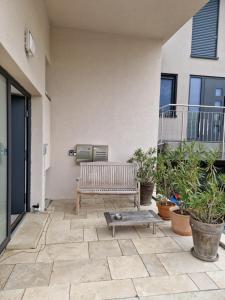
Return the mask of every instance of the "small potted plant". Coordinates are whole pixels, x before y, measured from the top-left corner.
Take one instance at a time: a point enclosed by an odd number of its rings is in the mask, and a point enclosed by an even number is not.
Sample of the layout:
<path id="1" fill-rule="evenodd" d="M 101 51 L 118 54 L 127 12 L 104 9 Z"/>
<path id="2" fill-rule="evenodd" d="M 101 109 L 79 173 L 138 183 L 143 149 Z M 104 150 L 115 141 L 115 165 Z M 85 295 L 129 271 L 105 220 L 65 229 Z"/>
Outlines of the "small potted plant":
<path id="1" fill-rule="evenodd" d="M 138 148 L 134 153 L 132 158 L 129 159 L 128 162 L 136 163 L 137 165 L 137 179 L 140 183 L 141 188 L 140 193 L 140 201 L 141 205 L 150 205 L 154 188 L 155 181 L 156 167 L 156 149 L 151 148 L 146 151 L 145 152 L 142 148 Z"/>
<path id="2" fill-rule="evenodd" d="M 166 152 L 160 153 L 158 154 L 157 161 L 156 177 L 157 191 L 156 202 L 159 213 L 162 219 L 166 220 L 170 220 L 170 208 L 175 206 L 176 205 L 169 200 L 169 199 L 173 194 L 173 188 L 171 184 L 171 178 L 173 175 L 173 170 L 171 157 L 171 153 L 168 149 L 164 151 Z"/>
<path id="3" fill-rule="evenodd" d="M 202 260 L 211 262 L 218 260 L 218 255 L 217 253 L 221 236 L 224 229 L 225 203 L 225 194 L 224 190 L 225 176 L 217 174 L 217 170 L 214 166 L 213 158 L 216 159 L 216 154 L 209 153 L 208 155 L 207 164 L 204 170 L 202 186 L 199 188 L 197 193 L 193 193 L 190 203 L 190 209 L 189 209 L 191 217 L 190 221 L 192 232 L 194 246 L 191 251 L 194 256 Z"/>

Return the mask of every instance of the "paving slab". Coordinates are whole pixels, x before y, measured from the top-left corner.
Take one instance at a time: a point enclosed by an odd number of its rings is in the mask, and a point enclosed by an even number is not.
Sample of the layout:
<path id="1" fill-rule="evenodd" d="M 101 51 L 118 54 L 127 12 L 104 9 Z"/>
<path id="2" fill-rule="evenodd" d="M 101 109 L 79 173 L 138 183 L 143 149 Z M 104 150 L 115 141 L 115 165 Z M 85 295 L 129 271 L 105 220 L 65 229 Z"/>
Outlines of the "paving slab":
<path id="1" fill-rule="evenodd" d="M 0 291 L 0 299 L 3 300 L 22 300 L 23 295 L 24 293 L 24 289 L 19 289 L 15 290 L 10 290 L 4 291 Z"/>
<path id="2" fill-rule="evenodd" d="M 225 289 L 225 271 L 217 271 L 213 272 L 207 272 L 208 276 L 214 281 L 219 288 L 224 289 Z"/>
<path id="3" fill-rule="evenodd" d="M 17 264 L 14 268 L 5 286 L 5 289 L 21 289 L 29 287 L 42 286 L 46 286 L 49 284 L 50 274 L 51 276 L 52 265 L 50 264 L 41 263 L 37 263 L 35 264 Z"/>
<path id="4" fill-rule="evenodd" d="M 14 267 L 14 265 L 1 265 L 0 268 L 0 289 L 2 289 L 3 288 L 11 273 Z"/>
<path id="5" fill-rule="evenodd" d="M 185 292 L 195 291 L 199 289 L 198 288 L 188 276 L 189 275 L 179 275 L 177 276 L 163 276 L 157 277 L 139 278 L 133 279 L 134 284 L 137 291 L 138 295 L 139 296 L 143 297 L 144 296 L 168 294 L 180 293 Z"/>
<path id="6" fill-rule="evenodd" d="M 206 273 L 193 273 L 189 274 L 189 276 L 194 282 L 198 287 L 201 290 L 209 290 L 218 289 L 218 288 L 214 282 L 210 278 Z"/>
<path id="7" fill-rule="evenodd" d="M 119 299 L 121 300 L 125 298 L 132 297 L 136 296 L 136 292 L 134 288 L 134 286 L 131 280 L 130 279 L 127 279 L 123 280 L 116 280 L 96 282 L 87 283 L 83 283 L 76 285 L 72 285 L 71 287 L 71 291 L 70 300 L 77 300 L 79 299 L 90 300 L 115 299 Z"/>
<path id="8" fill-rule="evenodd" d="M 105 258 L 111 256 L 121 256 L 122 254 L 118 242 L 115 240 L 107 240 L 105 241 L 89 242 L 89 248 L 90 258 L 96 259 L 97 258 Z"/>
<path id="9" fill-rule="evenodd" d="M 89 258 L 88 247 L 88 243 L 84 243 L 82 242 L 80 243 L 70 243 L 58 244 L 46 245 L 39 253 L 37 258 L 37 262 L 51 262 L 59 260 L 63 261 L 64 260 L 78 260 L 87 259 Z"/>
<path id="10" fill-rule="evenodd" d="M 141 256 L 143 263 L 144 263 L 147 270 L 151 277 L 152 276 L 159 276 L 168 275 L 168 274 L 165 268 L 162 264 L 158 258 L 156 254 L 142 254 Z"/>
<path id="11" fill-rule="evenodd" d="M 44 228 L 46 222 L 48 218 L 48 214 L 44 213 L 32 214 L 34 213 L 27 213 L 13 235 L 11 240 L 7 246 L 7 249 L 15 250 L 26 249 L 32 249 L 36 248 L 42 232 Z"/>
<path id="12" fill-rule="evenodd" d="M 173 275 L 189 273 L 202 272 L 213 271 L 218 270 L 218 267 L 214 264 L 215 263 L 202 261 L 194 257 L 193 256 L 190 252 L 183 252 L 179 253 L 169 253 L 157 254 L 157 256 L 169 274 Z"/>
<path id="13" fill-rule="evenodd" d="M 133 240 L 118 240 L 119 245 L 122 251 L 122 254 L 127 256 L 128 255 L 134 255 L 138 254 L 136 249 L 132 241 Z"/>
<path id="14" fill-rule="evenodd" d="M 112 279 L 120 279 L 133 278 L 144 277 L 148 277 L 149 275 L 139 255 L 133 255 L 131 256 L 111 257 L 108 258 L 108 261 Z"/>
<path id="15" fill-rule="evenodd" d="M 108 265 L 106 259 L 97 259 L 93 260 L 89 259 L 88 260 L 70 261 L 56 261 L 53 266 L 53 271 L 51 277 L 50 284 L 52 285 L 56 284 L 71 283 L 76 283 L 96 281 L 110 280 L 110 275 Z"/>
<path id="16" fill-rule="evenodd" d="M 64 284 L 66 285 L 57 285 L 46 287 L 27 288 L 24 295 L 23 300 L 69 300 L 69 296 L 70 286 L 69 284 Z"/>
<path id="17" fill-rule="evenodd" d="M 149 238 L 137 239 L 133 239 L 133 242 L 139 254 L 162 253 L 167 252 L 177 252 L 181 251 L 181 249 L 177 243 L 170 237 L 163 237 L 161 238 Z"/>

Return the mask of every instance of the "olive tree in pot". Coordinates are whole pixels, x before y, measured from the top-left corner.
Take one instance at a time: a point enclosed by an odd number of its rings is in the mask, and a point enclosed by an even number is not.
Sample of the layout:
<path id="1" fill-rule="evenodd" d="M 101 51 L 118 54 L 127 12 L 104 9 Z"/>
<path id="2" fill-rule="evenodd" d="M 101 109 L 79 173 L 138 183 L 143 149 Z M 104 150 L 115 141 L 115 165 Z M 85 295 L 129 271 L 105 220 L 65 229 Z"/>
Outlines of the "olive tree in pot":
<path id="1" fill-rule="evenodd" d="M 173 188 L 171 184 L 171 179 L 173 176 L 173 168 L 172 164 L 173 160 L 171 156 L 171 152 L 169 149 L 165 149 L 164 152 L 158 154 L 157 158 L 156 179 L 156 192 L 157 190 L 156 202 L 158 209 L 160 217 L 165 220 L 170 220 L 170 208 L 176 206 L 169 199 L 173 194 L 174 193 Z"/>
<path id="2" fill-rule="evenodd" d="M 189 209 L 191 217 L 190 222 L 192 231 L 194 247 L 191 250 L 192 254 L 196 257 L 202 260 L 212 262 L 218 260 L 218 255 L 217 253 L 221 236 L 224 229 L 225 203 L 225 194 L 224 190 L 225 176 L 217 174 L 217 170 L 214 166 L 212 158 L 213 158 L 213 154 L 209 152 L 209 157 L 206 168 L 204 169 L 203 178 L 204 179 L 203 186 L 199 189 L 197 193 L 193 193 L 190 203 L 190 209 Z"/>
<path id="3" fill-rule="evenodd" d="M 171 222 L 172 230 L 176 233 L 183 236 L 188 236 L 192 235 L 190 224 L 190 218 L 189 209 L 193 194 L 196 194 L 198 190 L 200 185 L 201 169 L 201 163 L 202 157 L 204 153 L 202 147 L 198 146 L 193 143 L 189 144 L 184 143 L 179 149 L 173 150 L 176 158 L 174 169 L 173 177 L 171 178 L 172 184 L 174 188 L 180 195 L 180 199 L 179 208 L 171 209 Z"/>
<path id="4" fill-rule="evenodd" d="M 150 205 L 151 203 L 152 195 L 154 188 L 155 181 L 156 167 L 156 149 L 152 148 L 151 148 L 146 151 L 145 152 L 142 148 L 138 148 L 134 153 L 132 158 L 129 159 L 128 162 L 136 163 L 137 165 L 137 179 L 140 183 L 141 188 L 140 195 L 140 199 L 141 205 Z"/>

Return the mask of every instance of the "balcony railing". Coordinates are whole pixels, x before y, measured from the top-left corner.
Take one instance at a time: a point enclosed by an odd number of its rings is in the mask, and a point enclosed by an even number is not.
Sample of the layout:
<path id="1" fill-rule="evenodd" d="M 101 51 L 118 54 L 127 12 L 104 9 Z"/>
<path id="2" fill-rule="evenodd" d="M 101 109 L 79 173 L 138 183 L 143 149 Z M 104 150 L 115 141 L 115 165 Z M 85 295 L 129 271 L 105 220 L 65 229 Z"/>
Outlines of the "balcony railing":
<path id="1" fill-rule="evenodd" d="M 202 142 L 216 146 L 221 153 L 223 158 L 225 155 L 225 111 L 225 107 L 218 106 L 196 105 L 175 104 L 171 104 L 160 108 L 159 120 L 159 136 L 158 138 L 159 144 L 163 144 L 166 142 L 174 143 L 176 142 L 191 141 Z"/>

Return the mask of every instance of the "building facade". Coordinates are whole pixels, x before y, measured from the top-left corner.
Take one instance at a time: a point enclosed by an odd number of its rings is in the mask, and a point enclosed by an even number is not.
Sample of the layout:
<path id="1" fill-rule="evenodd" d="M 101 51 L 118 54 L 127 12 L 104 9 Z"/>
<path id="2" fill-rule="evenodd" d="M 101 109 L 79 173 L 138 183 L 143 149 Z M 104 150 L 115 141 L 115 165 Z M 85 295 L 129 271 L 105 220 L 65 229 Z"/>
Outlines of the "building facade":
<path id="1" fill-rule="evenodd" d="M 164 108 L 164 111 L 170 109 L 177 112 L 170 112 L 170 116 L 165 114 L 159 129 L 159 140 L 180 141 L 181 139 L 214 142 L 222 141 L 224 132 L 223 131 L 224 122 L 223 109 L 219 107 L 224 107 L 225 85 L 225 0 L 211 0 L 190 20 L 168 41 L 164 45 L 162 49 L 162 62 L 161 95 L 160 106 L 170 105 L 170 108 Z"/>

